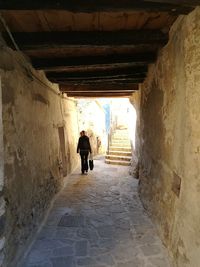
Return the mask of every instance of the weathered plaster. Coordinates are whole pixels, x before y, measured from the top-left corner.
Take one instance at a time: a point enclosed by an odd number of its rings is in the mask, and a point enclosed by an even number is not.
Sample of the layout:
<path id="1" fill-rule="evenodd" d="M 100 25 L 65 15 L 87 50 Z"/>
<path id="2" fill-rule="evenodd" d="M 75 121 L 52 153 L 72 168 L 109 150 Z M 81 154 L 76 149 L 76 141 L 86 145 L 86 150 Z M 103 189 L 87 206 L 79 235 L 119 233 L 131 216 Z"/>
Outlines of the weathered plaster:
<path id="1" fill-rule="evenodd" d="M 3 136 L 3 132 L 2 113 L 2 94 L 1 75 L 0 78 L 0 266 L 1 266 L 4 259 L 3 246 L 4 248 L 5 240 L 4 234 L 5 222 L 5 208 L 4 191 L 3 193 L 4 185 L 4 155 Z"/>
<path id="2" fill-rule="evenodd" d="M 2 90 L 1 79 L 1 75 L 0 78 L 0 193 L 3 189 L 4 183 L 4 164 L 3 147 L 3 131 L 2 114 Z"/>
<path id="3" fill-rule="evenodd" d="M 140 136 L 138 146 L 140 189 L 140 194 L 144 204 L 151 214 L 158 226 L 159 230 L 164 242 L 173 256 L 175 265 L 181 267 L 199 267 L 200 243 L 200 182 L 199 178 L 200 170 L 200 126 L 199 122 L 200 106 L 200 23 L 200 8 L 198 8 L 187 16 L 183 16 L 178 19 L 171 29 L 169 42 L 165 48 L 160 53 L 157 62 L 149 68 L 148 76 L 141 88 L 140 109 Z"/>
<path id="4" fill-rule="evenodd" d="M 140 132 L 141 129 L 140 124 L 140 106 L 141 94 L 141 90 L 140 90 L 136 92 L 129 98 L 130 103 L 133 105 L 136 111 L 136 122 L 135 137 L 135 141 L 134 148 L 132 145 L 132 156 L 130 172 L 134 177 L 138 179 L 139 177 L 139 164 L 140 146 L 141 137 Z"/>
<path id="5" fill-rule="evenodd" d="M 0 52 L 1 56 L 0 73 L 2 84 L 3 120 L 3 130 L 4 140 L 3 145 L 0 145 L 0 157 L 2 157 L 2 150 L 4 147 L 4 164 L 0 159 L 0 186 L 2 187 L 1 169 L 4 165 L 4 174 L 5 190 L 3 195 L 6 202 L 6 211 L 4 235 L 5 239 L 4 253 L 5 257 L 4 266 L 16 266 L 15 261 L 28 242 L 33 233 L 37 230 L 52 199 L 62 186 L 64 182 L 63 175 L 69 174 L 77 165 L 76 144 L 78 137 L 78 133 L 76 107 L 75 102 L 59 95 L 59 91 L 57 86 L 52 84 L 47 80 L 42 72 L 36 72 L 21 54 L 13 51 L 3 46 Z M 61 149 L 59 136 L 58 127 L 63 127 L 65 143 L 64 150 Z M 2 142 L 1 133 L 2 128 L 0 118 L 0 142 Z M 66 154 L 62 155 L 63 150 Z"/>

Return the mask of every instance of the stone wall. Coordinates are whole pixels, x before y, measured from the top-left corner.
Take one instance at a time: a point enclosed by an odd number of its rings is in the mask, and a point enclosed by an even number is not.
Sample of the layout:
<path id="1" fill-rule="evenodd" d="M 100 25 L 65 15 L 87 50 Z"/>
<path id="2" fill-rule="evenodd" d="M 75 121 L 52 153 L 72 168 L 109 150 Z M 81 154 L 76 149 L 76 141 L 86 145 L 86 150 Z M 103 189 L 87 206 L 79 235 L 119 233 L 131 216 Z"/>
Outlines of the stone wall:
<path id="1" fill-rule="evenodd" d="M 142 201 L 152 216 L 157 225 L 164 242 L 173 256 L 175 265 L 181 267 L 199 267 L 200 243 L 200 127 L 200 34 L 200 8 L 198 8 L 188 15 L 179 17 L 173 26 L 170 33 L 170 41 L 160 53 L 156 64 L 150 67 L 147 79 L 141 87 L 141 97 L 137 102 L 140 107 L 140 118 L 139 122 L 140 132 L 140 139 L 137 147 L 139 159 L 139 172 L 140 184 L 139 188 Z"/>
<path id="2" fill-rule="evenodd" d="M 3 259 L 3 249 L 5 242 L 4 230 L 5 222 L 5 206 L 4 193 L 3 188 L 4 190 L 4 157 L 3 150 L 4 152 L 3 145 L 3 132 L 2 113 L 2 94 L 1 77 L 0 79 L 0 266 L 2 265 Z"/>
<path id="3" fill-rule="evenodd" d="M 42 221 L 45 212 L 49 206 L 52 199 L 62 186 L 64 182 L 63 176 L 68 174 L 76 167 L 78 158 L 76 151 L 76 147 L 78 136 L 76 106 L 74 101 L 60 96 L 57 86 L 48 82 L 43 73 L 35 71 L 21 54 L 3 46 L 0 51 L 1 58 L 0 63 L 0 71 L 3 107 L 3 124 L 4 144 L 2 147 L 2 125 L 0 116 L 0 195 L 0 222 L 1 230 L 0 249 L 3 249 L 1 255 L 4 259 L 4 266 L 17 266 L 15 261 L 28 243 Z M 4 194 L 2 195 L 2 171 L 4 167 Z M 2 217 L 4 210 L 4 199 L 6 203 L 6 214 Z M 4 249 L 2 244 L 5 239 L 5 244 Z M 2 149 L 4 149 L 4 156 L 2 156 Z M 2 157 L 4 160 L 4 166 L 2 164 Z"/>
<path id="4" fill-rule="evenodd" d="M 139 90 L 133 94 L 132 97 L 129 98 L 130 104 L 132 104 L 133 105 L 136 112 L 136 118 L 133 115 L 133 119 L 137 119 L 136 120 L 135 123 L 135 130 L 132 132 L 135 134 L 134 143 L 134 147 L 132 144 L 132 157 L 130 171 L 129 171 L 131 175 L 133 175 L 137 180 L 139 177 L 139 164 L 140 146 L 140 108 L 141 90 Z"/>

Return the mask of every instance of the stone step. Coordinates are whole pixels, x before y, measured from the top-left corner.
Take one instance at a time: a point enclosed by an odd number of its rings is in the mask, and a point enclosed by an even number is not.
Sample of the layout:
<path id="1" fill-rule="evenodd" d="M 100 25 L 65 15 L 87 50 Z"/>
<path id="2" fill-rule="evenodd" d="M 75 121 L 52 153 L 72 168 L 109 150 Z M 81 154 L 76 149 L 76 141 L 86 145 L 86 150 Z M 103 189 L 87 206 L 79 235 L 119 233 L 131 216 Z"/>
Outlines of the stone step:
<path id="1" fill-rule="evenodd" d="M 105 159 L 105 163 L 114 165 L 118 165 L 129 166 L 131 165 L 131 163 L 127 161 L 119 161 L 115 160 Z"/>
<path id="2" fill-rule="evenodd" d="M 121 136 L 114 136 L 113 135 L 112 140 L 130 140 L 130 138 L 126 136 L 125 137 Z"/>
<path id="3" fill-rule="evenodd" d="M 118 161 L 130 161 L 131 159 L 131 157 L 123 156 L 115 155 L 111 155 L 109 154 L 104 157 L 107 159 Z"/>
<path id="4" fill-rule="evenodd" d="M 117 141 L 122 140 L 126 140 L 130 141 L 130 138 L 128 137 L 113 137 L 110 139 L 115 140 L 119 140 Z"/>
<path id="5" fill-rule="evenodd" d="M 114 138 L 119 139 L 125 138 L 123 139 L 130 139 L 130 136 L 128 135 L 113 135 L 110 137 Z"/>
<path id="6" fill-rule="evenodd" d="M 115 143 L 126 143 L 130 144 L 131 143 L 129 139 L 120 139 L 122 140 L 111 139 L 112 144 L 113 143 L 117 142 Z"/>
<path id="7" fill-rule="evenodd" d="M 129 129 L 115 129 L 114 133 L 115 132 L 126 132 L 127 134 L 128 130 Z"/>
<path id="8" fill-rule="evenodd" d="M 113 143 L 113 140 L 110 144 L 110 145 L 117 146 L 118 146 L 118 143 L 120 147 L 122 145 L 131 147 L 131 146 L 130 142 L 125 142 L 121 141 L 123 142 L 118 142 L 114 141 Z"/>
<path id="9" fill-rule="evenodd" d="M 119 134 L 124 135 L 128 135 L 130 133 L 127 131 L 114 131 L 113 134 Z"/>
<path id="10" fill-rule="evenodd" d="M 125 147 L 111 146 L 109 147 L 109 151 L 118 151 L 131 152 L 132 151 L 131 148 Z"/>
<path id="11" fill-rule="evenodd" d="M 110 155 L 114 155 L 123 156 L 127 156 L 131 157 L 132 155 L 132 153 L 131 152 L 121 151 L 111 151 L 110 149 L 109 154 Z M 106 152 L 107 154 L 109 153 L 107 152 Z"/>
<path id="12" fill-rule="evenodd" d="M 115 143 L 117 142 L 113 143 L 112 141 L 111 146 L 118 147 L 120 147 L 131 148 L 130 143 Z"/>
<path id="13" fill-rule="evenodd" d="M 127 130 L 116 130 L 112 133 L 115 134 L 115 133 L 122 134 L 128 134 L 130 132 Z"/>
<path id="14" fill-rule="evenodd" d="M 113 136 L 118 137 L 129 137 L 129 136 L 128 132 L 127 134 L 123 133 L 113 133 L 112 137 Z"/>

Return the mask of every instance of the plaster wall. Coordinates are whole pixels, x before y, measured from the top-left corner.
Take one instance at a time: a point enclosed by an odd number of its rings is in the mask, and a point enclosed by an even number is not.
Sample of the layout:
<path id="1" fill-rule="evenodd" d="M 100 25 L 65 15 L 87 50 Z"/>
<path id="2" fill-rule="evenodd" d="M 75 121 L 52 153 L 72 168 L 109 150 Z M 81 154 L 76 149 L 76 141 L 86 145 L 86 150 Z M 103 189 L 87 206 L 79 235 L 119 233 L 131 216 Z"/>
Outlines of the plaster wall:
<path id="1" fill-rule="evenodd" d="M 2 93 L 1 78 L 0 80 L 0 191 L 4 190 L 3 189 L 4 181 L 3 177 L 4 179 L 4 171 L 3 173 L 4 168 L 4 164 L 3 151 L 4 151 L 3 148 L 3 131 L 2 114 Z"/>
<path id="2" fill-rule="evenodd" d="M 142 201 L 156 223 L 163 240 L 173 257 L 175 266 L 184 267 L 199 267 L 200 243 L 200 120 L 199 116 L 200 112 L 200 14 L 200 8 L 198 8 L 188 15 L 179 17 L 171 29 L 169 42 L 165 48 L 161 50 L 156 64 L 150 67 L 147 79 L 141 87 L 141 94 L 136 101 L 140 110 L 139 117 L 139 129 L 140 137 L 137 143 L 137 152 L 139 163 L 140 194 Z"/>
<path id="3" fill-rule="evenodd" d="M 132 120 L 134 120 L 134 125 L 135 129 L 133 131 L 132 129 L 132 134 L 134 134 L 134 147 L 132 144 L 132 157 L 131 161 L 130 174 L 134 176 L 137 180 L 139 177 L 139 164 L 140 146 L 140 136 L 141 138 L 140 132 L 141 128 L 140 127 L 140 106 L 141 94 L 141 90 L 139 90 L 136 92 L 129 98 L 130 104 L 132 104 L 134 108 L 136 114 L 130 118 L 130 122 Z"/>
<path id="4" fill-rule="evenodd" d="M 4 259 L 3 252 L 3 248 L 5 244 L 4 228 L 5 224 L 5 209 L 4 190 L 3 192 L 4 186 L 4 158 L 3 139 L 3 132 L 2 113 L 2 94 L 1 77 L 0 80 L 0 267 L 2 264 Z"/>
<path id="5" fill-rule="evenodd" d="M 36 72 L 19 52 L 14 52 L 5 46 L 1 46 L 0 72 L 3 109 L 3 146 L 1 146 L 2 142 L 2 124 L 0 115 L 0 158 L 4 160 L 4 165 L 0 164 L 0 193 L 3 185 L 2 176 L 2 171 L 4 167 L 4 192 L 2 197 L 5 201 L 6 205 L 6 211 L 3 223 L 3 229 L 1 233 L 0 250 L 2 237 L 5 242 L 2 248 L 1 259 L 5 258 L 3 266 L 16 266 L 16 261 L 25 247 L 28 243 L 40 224 L 48 207 L 52 199 L 61 188 L 64 182 L 64 176 L 68 174 L 76 167 L 78 159 L 76 152 L 76 144 L 78 137 L 76 106 L 74 101 L 59 95 L 59 91 L 57 86 L 52 84 L 47 80 L 42 72 Z M 4 149 L 4 153 L 2 157 L 2 149 Z"/>

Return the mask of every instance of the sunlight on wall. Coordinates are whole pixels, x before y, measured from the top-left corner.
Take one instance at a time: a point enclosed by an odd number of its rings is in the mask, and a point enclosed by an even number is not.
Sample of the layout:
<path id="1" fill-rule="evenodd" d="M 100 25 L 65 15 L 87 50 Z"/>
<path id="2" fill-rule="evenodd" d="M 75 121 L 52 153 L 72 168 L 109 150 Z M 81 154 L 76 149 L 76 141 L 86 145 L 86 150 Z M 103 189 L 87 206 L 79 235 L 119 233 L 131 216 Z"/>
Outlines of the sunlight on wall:
<path id="1" fill-rule="evenodd" d="M 136 127 L 136 123 L 137 117 L 136 110 L 133 106 L 133 105 L 129 103 L 128 106 L 129 104 L 129 111 L 127 115 L 128 123 L 129 136 L 134 149 L 135 149 L 135 143 Z"/>
<path id="2" fill-rule="evenodd" d="M 128 130 L 130 139 L 134 149 L 135 147 L 135 139 L 136 121 L 137 117 L 135 108 L 134 108 L 132 104 L 130 103 L 128 98 L 121 98 L 117 99 L 112 99 L 110 104 L 111 106 L 111 124 L 118 128 L 124 129 L 123 128 Z"/>
<path id="3" fill-rule="evenodd" d="M 95 154 L 102 153 L 106 152 L 108 136 L 109 131 L 116 128 L 121 129 L 127 129 L 133 148 L 135 148 L 135 140 L 136 118 L 136 111 L 132 104 L 130 103 L 128 98 L 108 98 L 104 99 L 103 98 L 99 99 L 95 99 L 91 100 L 87 99 L 78 100 L 77 105 L 78 109 L 79 131 L 85 130 L 90 138 L 91 138 L 92 144 L 95 150 Z M 101 146 L 98 152 L 97 143 L 97 139 L 99 138 L 101 142 Z"/>
<path id="4" fill-rule="evenodd" d="M 106 119 L 105 112 L 102 106 L 97 99 L 93 100 L 89 100 L 83 99 L 82 100 L 78 100 L 77 105 L 78 109 L 78 113 L 79 131 L 85 130 L 90 139 L 91 147 L 92 145 L 92 150 L 94 154 L 98 154 L 105 153 L 107 146 L 106 122 Z"/>

